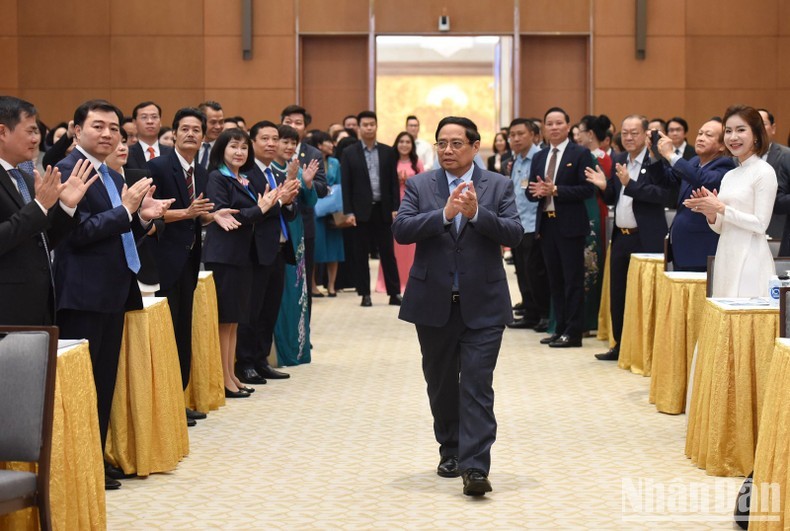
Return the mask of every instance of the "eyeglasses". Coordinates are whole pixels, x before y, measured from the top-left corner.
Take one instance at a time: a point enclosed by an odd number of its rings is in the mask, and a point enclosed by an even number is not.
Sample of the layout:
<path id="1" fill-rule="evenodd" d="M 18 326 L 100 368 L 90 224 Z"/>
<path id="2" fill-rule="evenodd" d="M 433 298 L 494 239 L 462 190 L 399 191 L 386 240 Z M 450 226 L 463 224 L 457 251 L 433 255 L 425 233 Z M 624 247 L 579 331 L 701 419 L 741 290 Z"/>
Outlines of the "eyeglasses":
<path id="1" fill-rule="evenodd" d="M 455 140 L 450 142 L 444 141 L 440 141 L 434 144 L 434 147 L 439 151 L 445 151 L 449 147 L 454 151 L 458 151 L 464 147 L 464 145 L 471 144 L 470 142 L 464 142 L 459 140 Z"/>

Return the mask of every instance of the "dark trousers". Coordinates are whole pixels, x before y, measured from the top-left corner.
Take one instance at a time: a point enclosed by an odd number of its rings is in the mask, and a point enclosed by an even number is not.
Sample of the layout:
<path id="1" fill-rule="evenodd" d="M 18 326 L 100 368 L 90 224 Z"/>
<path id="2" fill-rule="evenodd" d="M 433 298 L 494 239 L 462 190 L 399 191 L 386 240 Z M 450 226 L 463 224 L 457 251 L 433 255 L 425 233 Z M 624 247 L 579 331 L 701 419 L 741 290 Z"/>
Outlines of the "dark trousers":
<path id="1" fill-rule="evenodd" d="M 644 252 L 639 233 L 627 235 L 622 234 L 619 229 L 615 227 L 612 237 L 610 263 L 610 310 L 612 322 L 612 334 L 617 343 L 616 349 L 618 353 L 622 335 L 624 316 L 628 270 L 632 253 Z"/>
<path id="2" fill-rule="evenodd" d="M 273 335 L 283 295 L 285 264 L 281 250 L 271 265 L 255 265 L 253 269 L 252 295 L 250 305 L 250 314 L 248 323 L 239 323 L 237 334 L 236 366 L 239 371 L 250 368 L 262 368 L 268 365 L 267 358 L 270 353 L 273 340 Z"/>
<path id="3" fill-rule="evenodd" d="M 548 317 L 550 298 L 546 270 L 539 239 L 535 239 L 535 233 L 525 233 L 520 244 L 512 250 L 512 254 L 520 293 L 525 314 L 525 319 L 534 320 Z"/>
<path id="4" fill-rule="evenodd" d="M 490 469 L 490 449 L 496 438 L 497 425 L 493 409 L 494 398 L 493 375 L 501 344 L 504 326 L 495 326 L 478 329 L 467 328 L 463 321 L 459 304 L 453 304 L 448 322 L 443 327 L 416 326 L 422 354 L 422 364 L 434 425 L 435 437 L 440 446 L 440 456 L 458 455 L 460 470 L 479 469 L 487 474 Z"/>
<path id="5" fill-rule="evenodd" d="M 84 338 L 88 340 L 96 390 L 102 454 L 105 447 L 116 380 L 124 323 L 124 312 L 112 313 L 93 312 L 77 310 L 60 310 L 57 314 L 57 323 L 60 328 L 60 338 L 65 339 L 79 339 Z"/>
<path id="6" fill-rule="evenodd" d="M 190 377 L 192 353 L 192 325 L 194 294 L 198 278 L 198 269 L 194 260 L 188 260 L 183 268 L 177 281 L 169 289 L 157 291 L 156 296 L 167 297 L 172 319 L 178 353 L 183 389 L 187 387 Z"/>
<path id="7" fill-rule="evenodd" d="M 546 266 L 556 322 L 555 333 L 567 335 L 574 339 L 582 338 L 584 313 L 584 252 L 585 236 L 567 237 L 562 235 L 556 218 L 549 218 L 543 214 L 539 214 L 544 216 L 541 222 L 541 242 L 544 259 Z"/>
<path id="8" fill-rule="evenodd" d="M 368 258 L 370 251 L 370 241 L 372 237 L 377 244 L 385 281 L 386 290 L 388 295 L 395 295 L 400 293 L 400 283 L 394 251 L 391 222 L 385 222 L 382 217 L 381 205 L 377 203 L 373 206 L 370 219 L 365 222 L 357 221 L 357 226 L 351 229 L 354 246 L 353 258 L 356 289 L 359 295 L 370 295 L 370 274 Z"/>

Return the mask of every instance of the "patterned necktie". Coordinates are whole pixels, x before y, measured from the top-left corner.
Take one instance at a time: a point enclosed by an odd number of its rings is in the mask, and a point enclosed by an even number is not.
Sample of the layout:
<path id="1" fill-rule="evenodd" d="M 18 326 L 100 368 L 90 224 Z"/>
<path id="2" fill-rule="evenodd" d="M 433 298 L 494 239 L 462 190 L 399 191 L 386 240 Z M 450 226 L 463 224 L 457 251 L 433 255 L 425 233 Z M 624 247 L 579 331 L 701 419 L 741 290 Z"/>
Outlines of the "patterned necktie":
<path id="1" fill-rule="evenodd" d="M 185 180 L 186 182 L 186 186 L 190 202 L 195 199 L 194 192 L 194 187 L 193 174 L 194 168 L 190 166 L 187 170 Z"/>
<path id="2" fill-rule="evenodd" d="M 546 175 L 545 182 L 553 184 L 556 169 L 558 148 L 552 148 L 552 154 L 550 158 L 549 164 Z M 548 208 L 553 207 L 553 196 L 549 196 L 548 199 L 544 205 L 544 211 L 550 209 Z"/>
<path id="3" fill-rule="evenodd" d="M 264 173 L 267 179 L 270 189 L 273 190 L 277 188 L 277 184 L 274 178 L 273 174 L 269 168 L 265 168 Z M 286 224 L 281 212 L 279 216 L 282 234 L 287 242 L 288 238 L 288 234 Z"/>
<path id="4" fill-rule="evenodd" d="M 204 142 L 202 146 L 203 151 L 199 163 L 203 168 L 208 168 L 209 154 L 211 147 L 210 143 Z"/>
<path id="5" fill-rule="evenodd" d="M 34 175 L 35 167 L 35 163 L 31 160 L 29 161 L 24 161 L 19 163 L 17 167 L 21 171 L 26 174 L 32 176 Z"/>
<path id="6" fill-rule="evenodd" d="M 147 149 L 148 154 L 149 154 L 148 160 L 151 160 L 156 157 L 156 152 L 153 146 L 149 146 Z"/>
<path id="7" fill-rule="evenodd" d="M 138 273 L 140 269 L 140 262 L 133 235 L 131 230 L 121 234 L 122 243 L 127 265 L 132 272 Z M 111 201 L 113 208 L 115 208 L 122 205 L 121 198 L 113 180 L 111 178 L 107 166 L 103 163 L 98 170 L 100 174 Z"/>

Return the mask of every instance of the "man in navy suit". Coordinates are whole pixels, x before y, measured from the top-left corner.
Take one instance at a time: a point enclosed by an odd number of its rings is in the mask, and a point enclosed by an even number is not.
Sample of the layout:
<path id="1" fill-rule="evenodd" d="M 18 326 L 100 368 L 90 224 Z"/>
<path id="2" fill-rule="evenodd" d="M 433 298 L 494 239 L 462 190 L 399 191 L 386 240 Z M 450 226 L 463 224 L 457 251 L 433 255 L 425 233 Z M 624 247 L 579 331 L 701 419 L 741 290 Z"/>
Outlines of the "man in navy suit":
<path id="1" fill-rule="evenodd" d="M 775 169 L 778 186 L 773 215 L 766 232 L 770 237 L 781 240 L 779 256 L 790 256 L 790 216 L 786 216 L 790 213 L 790 148 L 775 141 L 776 125 L 774 115 L 765 109 L 759 109 L 770 144 L 768 151 L 762 158 Z"/>
<path id="2" fill-rule="evenodd" d="M 401 305 L 400 282 L 394 252 L 391 225 L 398 208 L 400 195 L 397 174 L 397 156 L 394 148 L 377 142 L 377 115 L 372 111 L 363 111 L 358 116 L 361 140 L 343 151 L 341 163 L 341 174 L 344 210 L 352 224 L 351 235 L 353 242 L 353 268 L 357 292 L 362 298 L 361 303 L 363 307 L 371 307 L 369 262 L 370 242 L 375 239 L 379 252 L 389 303 L 393 305 Z"/>
<path id="3" fill-rule="evenodd" d="M 161 107 L 153 101 L 146 101 L 138 104 L 133 110 L 133 118 L 136 128 L 138 141 L 130 146 L 126 168 L 133 169 L 147 169 L 146 162 L 170 152 L 172 148 L 160 145 L 158 139 L 158 134 L 161 127 Z"/>
<path id="4" fill-rule="evenodd" d="M 598 360 L 618 360 L 624 315 L 627 276 L 632 253 L 662 253 L 667 230 L 664 206 L 675 182 L 666 177 L 663 164 L 659 161 L 650 157 L 647 118 L 631 114 L 622 121 L 621 134 L 626 153 L 617 154 L 613 162 L 615 166 L 614 176 L 608 179 L 600 169 L 587 168 L 587 179 L 603 191 L 605 203 L 614 205 L 614 226 L 611 243 L 610 266 L 610 310 L 612 322 L 612 332 L 617 345 L 605 353 L 595 355 Z"/>
<path id="5" fill-rule="evenodd" d="M 123 329 L 125 311 L 142 308 L 142 301 L 136 278 L 140 265 L 134 242 L 134 234 L 142 235 L 150 226 L 152 220 L 162 216 L 172 201 L 154 200 L 150 177 L 142 179 L 130 187 L 125 186 L 122 177 L 104 164 L 104 159 L 115 150 L 120 138 L 121 110 L 105 100 L 90 100 L 79 106 L 73 114 L 77 147 L 57 165 L 64 179 L 68 179 L 74 171 L 78 174 L 87 166 L 100 175 L 97 184 L 89 188 L 77 206 L 76 215 L 79 225 L 56 247 L 54 268 L 57 306 L 57 320 L 62 338 L 88 339 L 96 388 L 100 434 L 103 450 L 105 444 L 114 390 Z M 118 488 L 121 484 L 106 475 L 106 488 Z"/>
<path id="6" fill-rule="evenodd" d="M 396 240 L 403 244 L 416 243 L 416 253 L 399 318 L 415 324 L 422 353 L 422 363 L 434 424 L 435 437 L 440 446 L 440 462 L 436 473 L 443 477 L 463 477 L 465 495 L 480 496 L 492 490 L 488 477 L 490 466 L 490 449 L 496 438 L 496 422 L 493 410 L 493 375 L 505 325 L 512 321 L 511 301 L 500 246 L 516 247 L 521 241 L 523 232 L 515 202 L 514 187 L 508 178 L 479 168 L 472 162 L 479 151 L 480 137 L 476 125 L 468 118 L 446 117 L 440 121 L 436 132 L 437 150 L 441 168 L 407 179 L 405 195 L 392 227 Z"/>
<path id="7" fill-rule="evenodd" d="M 291 375 L 272 368 L 267 359 L 272 348 L 274 330 L 283 294 L 286 263 L 294 265 L 296 261 L 293 246 L 289 241 L 288 222 L 294 220 L 299 213 L 294 201 L 299 190 L 299 180 L 284 181 L 276 177 L 270 166 L 276 156 L 279 137 L 277 126 L 269 121 L 262 121 L 253 125 L 250 134 L 255 155 L 255 165 L 246 174 L 255 190 L 264 191 L 268 185 L 270 189 L 279 188 L 281 192 L 278 204 L 272 206 L 254 226 L 254 256 L 252 291 L 254 295 L 251 300 L 250 315 L 247 323 L 240 323 L 237 331 L 236 372 L 241 382 L 251 384 L 265 384 L 267 379 L 284 379 Z"/>
<path id="8" fill-rule="evenodd" d="M 568 137 L 570 130 L 569 115 L 559 107 L 553 107 L 547 111 L 544 117 L 544 132 L 549 145 L 535 155 L 530 170 L 529 186 L 526 192 L 528 199 L 539 203 L 536 230 L 539 235 L 547 270 L 556 323 L 554 334 L 545 338 L 540 342 L 556 348 L 582 347 L 584 307 L 584 246 L 590 227 L 584 201 L 594 194 L 594 186 L 586 181 L 585 170 L 592 165 L 592 156 L 586 148 L 570 142 Z"/>
<path id="9" fill-rule="evenodd" d="M 723 176 L 736 166 L 731 156 L 727 156 L 723 142 L 723 126 L 720 118 L 715 117 L 703 124 L 698 131 L 695 142 L 695 149 L 697 156 L 687 161 L 681 155 L 674 153 L 674 147 L 670 139 L 663 137 L 659 140 L 658 150 L 664 159 L 665 171 L 680 187 L 677 209 L 669 234 L 668 258 L 676 271 L 691 271 L 704 272 L 707 268 L 707 257 L 715 255 L 719 237 L 717 233 L 710 229 L 704 217 L 693 212 L 684 205 L 684 201 L 691 197 L 693 191 L 703 187 L 709 190 L 720 190 Z"/>
<path id="10" fill-rule="evenodd" d="M 54 289 L 49 251 L 76 225 L 76 206 L 96 177 L 88 179 L 88 173 L 76 174 L 67 183 L 61 183 L 59 170 L 48 168 L 43 178 L 26 174 L 17 167 L 22 163 L 35 158 L 41 134 L 36 123 L 37 111 L 31 103 L 11 96 L 0 96 L 0 301 L 0 323 L 18 325 L 51 325 L 54 321 Z"/>
<path id="11" fill-rule="evenodd" d="M 173 203 L 164 216 L 165 228 L 158 237 L 153 251 L 159 276 L 160 289 L 155 295 L 167 297 L 172 317 L 180 364 L 183 389 L 189 384 L 191 362 L 193 301 L 201 259 L 202 239 L 202 226 L 214 221 L 235 225 L 232 215 L 225 209 L 212 213 L 214 207 L 209 198 L 204 197 L 208 176 L 206 170 L 195 161 L 206 127 L 205 115 L 196 108 L 182 108 L 176 112 L 173 123 L 175 139 L 175 148 L 146 163 L 156 188 L 155 197 L 162 199 L 173 199 Z M 205 418 L 205 414 L 186 409 L 188 422 Z"/>

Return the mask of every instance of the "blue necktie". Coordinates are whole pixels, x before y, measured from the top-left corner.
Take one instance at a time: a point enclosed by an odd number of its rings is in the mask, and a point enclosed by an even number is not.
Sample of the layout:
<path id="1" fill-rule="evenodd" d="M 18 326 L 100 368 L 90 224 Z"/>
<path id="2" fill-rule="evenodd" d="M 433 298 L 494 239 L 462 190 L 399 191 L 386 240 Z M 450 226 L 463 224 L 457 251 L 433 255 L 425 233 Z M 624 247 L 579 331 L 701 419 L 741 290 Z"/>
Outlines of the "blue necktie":
<path id="1" fill-rule="evenodd" d="M 17 168 L 28 175 L 33 176 L 35 169 L 35 165 L 33 161 L 24 161 L 19 163 Z"/>
<path id="2" fill-rule="evenodd" d="M 462 217 L 461 211 L 454 218 L 454 223 L 457 232 L 459 230 Z M 452 181 L 453 188 L 451 191 L 451 193 L 459 186 L 464 182 L 461 178 L 457 178 Z"/>
<path id="3" fill-rule="evenodd" d="M 202 145 L 203 152 L 201 157 L 199 163 L 203 168 L 208 168 L 209 157 L 209 153 L 211 148 L 211 144 L 204 142 Z"/>
<path id="4" fill-rule="evenodd" d="M 131 230 L 121 234 L 121 238 L 127 265 L 132 272 L 138 273 L 140 269 L 140 262 L 135 243 L 134 237 Z M 111 178 L 107 166 L 103 163 L 98 170 L 100 174 L 111 201 L 113 208 L 115 208 L 122 205 L 121 198 L 113 180 Z"/>
<path id="5" fill-rule="evenodd" d="M 8 171 L 11 177 L 13 177 L 17 184 L 17 186 L 25 204 L 28 204 L 32 199 L 26 182 L 24 179 L 22 174 L 19 170 L 14 168 Z"/>
<path id="6" fill-rule="evenodd" d="M 270 189 L 273 190 L 277 188 L 277 184 L 274 178 L 273 174 L 269 168 L 265 168 L 264 173 L 267 179 Z M 288 234 L 286 224 L 281 212 L 279 216 L 281 228 L 282 233 L 285 239 L 288 240 Z"/>

